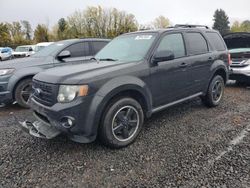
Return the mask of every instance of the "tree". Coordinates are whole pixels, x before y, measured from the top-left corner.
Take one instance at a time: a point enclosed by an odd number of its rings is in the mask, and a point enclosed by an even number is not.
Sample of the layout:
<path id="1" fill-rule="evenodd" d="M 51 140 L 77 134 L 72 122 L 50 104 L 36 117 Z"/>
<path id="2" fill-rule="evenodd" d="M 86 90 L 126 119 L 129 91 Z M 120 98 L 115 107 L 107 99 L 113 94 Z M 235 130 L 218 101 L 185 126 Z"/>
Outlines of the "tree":
<path id="1" fill-rule="evenodd" d="M 66 37 L 67 27 L 67 21 L 63 18 L 62 18 L 58 20 L 58 26 L 57 33 L 57 37 L 60 41 L 61 40 L 68 38 Z"/>
<path id="2" fill-rule="evenodd" d="M 241 24 L 239 21 L 235 21 L 232 26 L 231 28 L 231 32 L 241 32 L 242 31 Z"/>
<path id="3" fill-rule="evenodd" d="M 136 20 L 134 15 L 126 13 L 126 12 L 115 9 L 116 8 L 104 9 L 100 6 L 95 7 L 88 7 L 84 10 L 75 12 L 67 18 L 68 28 L 69 35 L 73 37 L 103 37 L 112 38 L 124 33 L 138 30 L 138 24 Z"/>
<path id="4" fill-rule="evenodd" d="M 49 34 L 47 26 L 42 24 L 38 24 L 34 32 L 34 39 L 37 43 L 42 42 L 48 42 L 49 40 Z"/>
<path id="5" fill-rule="evenodd" d="M 154 29 L 155 28 L 157 29 L 162 28 L 166 28 L 170 26 L 170 22 L 169 19 L 163 16 L 160 16 L 156 18 L 155 19 L 153 22 Z"/>
<path id="6" fill-rule="evenodd" d="M 213 21 L 214 19 L 213 29 L 216 29 L 217 30 L 223 35 L 229 32 L 230 30 L 229 23 L 230 25 L 229 19 L 224 10 L 220 9 L 217 9 L 214 14 L 214 18 Z"/>
<path id="7" fill-rule="evenodd" d="M 1 38 L 0 42 L 0 46 L 10 46 L 11 42 L 11 34 L 10 36 L 9 30 L 7 24 L 1 23 L 0 24 L 0 40 Z"/>
<path id="8" fill-rule="evenodd" d="M 11 35 L 12 41 L 14 46 L 22 45 L 26 44 L 30 44 L 31 41 L 27 41 L 25 38 L 25 33 L 22 28 L 22 26 L 20 22 L 14 22 L 10 23 L 7 23 L 8 28 Z"/>
<path id="9" fill-rule="evenodd" d="M 22 25 L 24 29 L 23 33 L 24 31 L 25 35 L 26 40 L 31 40 L 31 38 L 32 30 L 31 25 L 28 21 L 24 20 L 22 21 L 21 22 Z"/>
<path id="10" fill-rule="evenodd" d="M 250 21 L 248 20 L 246 20 L 241 23 L 242 31 L 245 32 L 250 32 Z"/>

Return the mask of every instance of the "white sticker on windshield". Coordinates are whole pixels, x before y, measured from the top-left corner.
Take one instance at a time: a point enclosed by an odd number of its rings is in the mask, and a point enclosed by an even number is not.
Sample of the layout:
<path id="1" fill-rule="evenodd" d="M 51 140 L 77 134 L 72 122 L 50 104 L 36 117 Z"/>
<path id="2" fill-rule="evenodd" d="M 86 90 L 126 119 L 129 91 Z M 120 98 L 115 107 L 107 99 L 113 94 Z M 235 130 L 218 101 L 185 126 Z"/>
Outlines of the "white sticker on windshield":
<path id="1" fill-rule="evenodd" d="M 150 40 L 152 37 L 152 35 L 138 35 L 140 36 L 136 36 L 135 39 L 136 40 Z"/>

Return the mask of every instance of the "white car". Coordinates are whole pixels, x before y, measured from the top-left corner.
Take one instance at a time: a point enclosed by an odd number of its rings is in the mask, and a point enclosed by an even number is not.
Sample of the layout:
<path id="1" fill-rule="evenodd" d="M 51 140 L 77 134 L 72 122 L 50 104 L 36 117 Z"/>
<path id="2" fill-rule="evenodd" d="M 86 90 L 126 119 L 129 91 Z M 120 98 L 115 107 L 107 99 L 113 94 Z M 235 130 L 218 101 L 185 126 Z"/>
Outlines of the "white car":
<path id="1" fill-rule="evenodd" d="M 0 47 L 0 61 L 12 59 L 12 54 L 13 50 L 11 48 L 7 47 Z"/>
<path id="2" fill-rule="evenodd" d="M 33 45 L 26 45 L 24 46 L 18 46 L 12 54 L 15 58 L 24 57 L 28 57 L 33 54 L 35 53 L 34 50 L 35 46 Z"/>
<path id="3" fill-rule="evenodd" d="M 43 43 L 39 43 L 35 45 L 34 51 L 35 53 L 39 51 L 47 46 L 51 45 L 52 44 L 54 43 L 52 42 L 41 42 Z"/>

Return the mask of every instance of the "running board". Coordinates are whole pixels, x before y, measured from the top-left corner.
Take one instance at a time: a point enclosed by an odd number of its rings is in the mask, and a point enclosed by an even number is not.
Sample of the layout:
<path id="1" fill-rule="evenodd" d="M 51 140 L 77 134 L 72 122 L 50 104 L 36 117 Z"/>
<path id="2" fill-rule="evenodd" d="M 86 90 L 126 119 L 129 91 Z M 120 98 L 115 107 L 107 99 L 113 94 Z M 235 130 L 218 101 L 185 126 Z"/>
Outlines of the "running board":
<path id="1" fill-rule="evenodd" d="M 198 93 L 194 95 L 192 95 L 188 97 L 175 101 L 159 107 L 153 109 L 152 112 L 153 113 L 155 113 L 165 109 L 169 107 L 183 102 L 197 97 L 203 95 L 203 93 L 201 92 L 199 93 Z"/>

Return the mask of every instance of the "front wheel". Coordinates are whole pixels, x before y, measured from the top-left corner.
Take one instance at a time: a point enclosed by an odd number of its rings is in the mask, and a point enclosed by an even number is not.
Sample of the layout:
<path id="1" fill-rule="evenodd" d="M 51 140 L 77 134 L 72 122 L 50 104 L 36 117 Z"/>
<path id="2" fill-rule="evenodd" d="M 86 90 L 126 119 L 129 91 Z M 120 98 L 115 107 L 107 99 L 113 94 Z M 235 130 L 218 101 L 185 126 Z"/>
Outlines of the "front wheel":
<path id="1" fill-rule="evenodd" d="M 224 80 L 220 75 L 216 75 L 212 80 L 210 83 L 206 96 L 202 97 L 202 100 L 205 105 L 209 107 L 213 107 L 218 106 L 223 98 L 225 86 Z"/>
<path id="2" fill-rule="evenodd" d="M 99 136 L 102 142 L 106 145 L 113 148 L 119 148 L 127 146 L 133 142 L 136 138 L 141 130 L 144 120 L 144 116 L 142 108 L 140 104 L 135 100 L 131 98 L 122 98 L 115 101 L 108 106 L 104 114 L 100 128 Z"/>
<path id="3" fill-rule="evenodd" d="M 27 103 L 32 91 L 32 79 L 30 78 L 26 78 L 28 79 L 25 79 L 19 82 L 15 90 L 15 99 L 20 106 L 25 108 L 29 108 L 29 105 Z"/>

